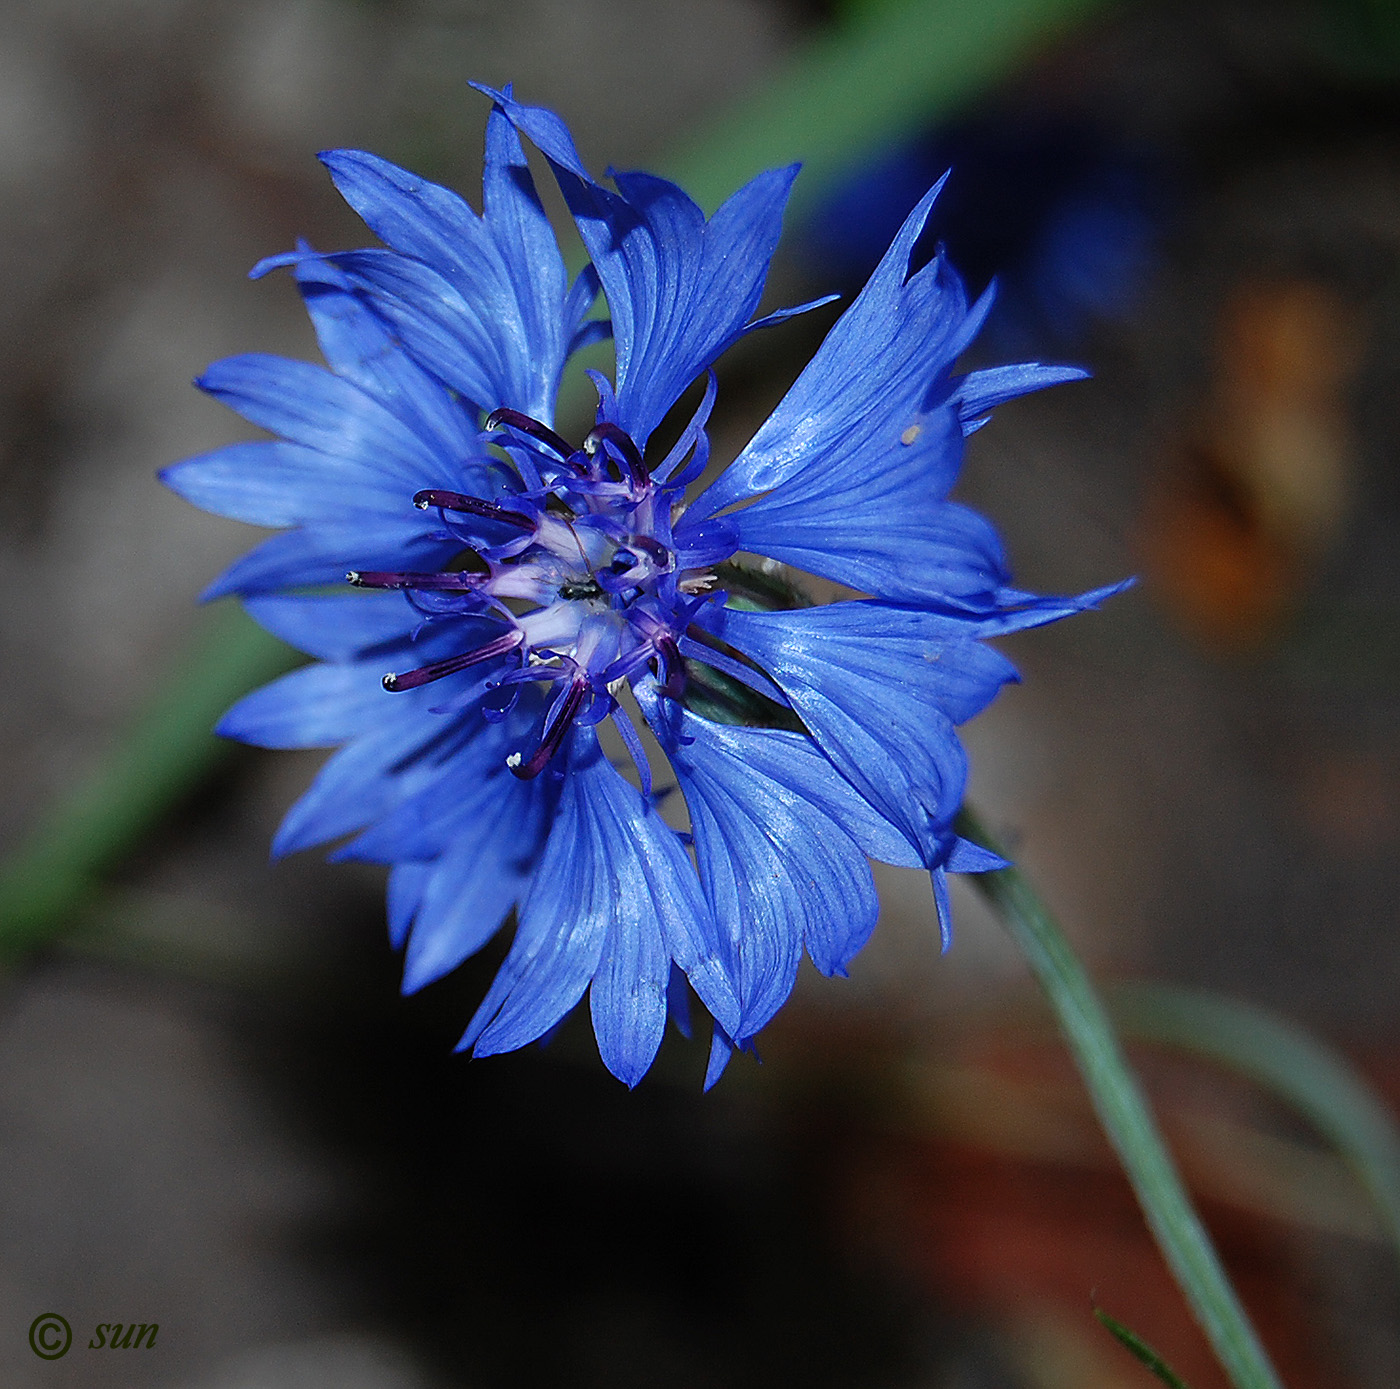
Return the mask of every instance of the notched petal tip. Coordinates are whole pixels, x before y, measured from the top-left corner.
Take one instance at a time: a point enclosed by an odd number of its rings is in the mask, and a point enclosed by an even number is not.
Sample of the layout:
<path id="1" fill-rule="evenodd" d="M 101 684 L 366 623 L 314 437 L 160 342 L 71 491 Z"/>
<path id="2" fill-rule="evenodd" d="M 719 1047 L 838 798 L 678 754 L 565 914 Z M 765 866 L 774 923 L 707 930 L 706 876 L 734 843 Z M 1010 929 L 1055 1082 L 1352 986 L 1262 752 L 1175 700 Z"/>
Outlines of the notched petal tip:
<path id="1" fill-rule="evenodd" d="M 248 279 L 256 281 L 279 269 L 295 267 L 303 261 L 316 255 L 316 253 L 299 249 L 294 251 L 280 253 L 260 259 L 248 272 Z"/>
<path id="2" fill-rule="evenodd" d="M 716 1021 L 703 1086 L 704 1092 L 708 1093 L 717 1083 L 723 1074 L 733 1054 L 734 1043 L 725 1030 Z"/>
<path id="3" fill-rule="evenodd" d="M 996 871 L 1012 866 L 1010 861 L 1000 855 L 969 840 L 958 837 L 950 851 L 945 865 L 948 871 L 963 873 L 982 873 Z"/>

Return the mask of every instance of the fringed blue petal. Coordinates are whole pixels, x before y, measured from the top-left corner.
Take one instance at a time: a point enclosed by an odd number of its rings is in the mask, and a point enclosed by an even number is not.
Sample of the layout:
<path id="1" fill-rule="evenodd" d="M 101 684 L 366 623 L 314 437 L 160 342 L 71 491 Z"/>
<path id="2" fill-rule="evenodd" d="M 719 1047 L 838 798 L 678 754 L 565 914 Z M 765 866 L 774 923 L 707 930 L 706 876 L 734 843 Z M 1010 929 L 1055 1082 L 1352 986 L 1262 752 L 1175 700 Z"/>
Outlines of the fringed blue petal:
<path id="1" fill-rule="evenodd" d="M 439 824 L 445 846 L 433 864 L 424 886 L 405 957 L 403 991 L 409 994 L 451 971 L 493 938 L 527 887 L 543 842 L 558 785 L 550 778 L 522 783 L 499 765 L 483 774 L 478 759 L 460 758 L 433 789 L 457 800 L 456 814 Z"/>
<path id="2" fill-rule="evenodd" d="M 942 500 L 936 468 L 927 465 L 928 452 L 913 441 L 912 448 L 897 442 L 884 457 L 872 458 L 863 476 L 844 466 L 805 469 L 791 480 L 727 519 L 738 534 L 739 548 L 845 584 L 877 598 L 904 603 L 955 603 L 986 607 L 1009 578 L 1003 548 L 994 527 L 980 515 L 960 505 Z M 943 445 L 961 450 L 961 435 L 951 420 Z"/>
<path id="3" fill-rule="evenodd" d="M 948 871 L 963 873 L 981 873 L 999 870 L 1010 866 L 1009 862 L 997 854 L 966 839 L 958 838 L 954 843 L 947 859 L 945 866 Z"/>
<path id="4" fill-rule="evenodd" d="M 708 515 L 749 496 L 781 485 L 806 467 L 844 465 L 859 474 L 868 455 L 883 456 L 920 417 L 934 384 L 964 345 L 971 320 L 962 282 L 940 254 L 910 277 L 909 259 L 941 183 L 918 204 L 860 295 L 835 324 L 807 367 L 731 467 L 695 502 L 700 515 Z M 946 489 L 954 479 L 945 472 L 937 480 Z M 944 461 L 955 470 L 959 459 L 955 456 Z"/>
<path id="5" fill-rule="evenodd" d="M 350 382 L 310 363 L 261 354 L 247 354 L 214 362 L 196 382 L 200 389 L 222 401 L 246 419 L 295 444 L 380 472 L 397 471 L 409 484 L 440 466 L 432 446 L 378 401 Z"/>
<path id="6" fill-rule="evenodd" d="M 879 907 L 865 854 L 841 823 L 859 803 L 851 788 L 808 738 L 780 731 L 720 725 L 682 711 L 678 721 L 659 724 L 689 808 L 700 878 L 726 945 L 726 964 L 735 977 L 742 1012 L 730 1035 L 742 1041 L 764 1027 L 791 993 L 804 945 L 823 974 L 842 973 L 873 930 Z M 642 706 L 656 714 L 656 696 L 649 695 Z"/>
<path id="7" fill-rule="evenodd" d="M 627 1084 L 635 1084 L 651 1063 L 664 1030 L 670 961 L 680 965 L 711 1012 L 733 1023 L 739 1008 L 718 956 L 716 934 L 694 872 L 676 835 L 600 755 L 592 732 L 575 733 L 577 750 L 562 790 L 553 828 L 519 915 L 521 924 L 505 963 L 459 1045 L 481 1055 L 513 1049 L 541 1035 L 575 1005 L 591 981 L 594 1028 L 605 1064 Z"/>
<path id="8" fill-rule="evenodd" d="M 295 278 L 330 370 L 373 397 L 448 457 L 462 457 L 481 451 L 476 439 L 478 422 L 443 387 L 405 354 L 380 317 L 371 310 L 352 281 L 326 257 L 309 256 L 296 263 Z"/>
<path id="9" fill-rule="evenodd" d="M 345 664 L 315 664 L 299 669 L 244 697 L 223 715 L 215 730 L 219 735 L 261 747 L 282 749 L 333 747 L 357 735 L 382 712 L 390 696 L 383 689 L 378 672 L 363 663 Z"/>
<path id="10" fill-rule="evenodd" d="M 958 381 L 953 396 L 964 433 L 972 433 L 983 424 L 992 409 L 1015 398 L 1054 385 L 1087 379 L 1090 373 L 1078 367 L 1044 365 L 1037 363 L 1022 363 L 982 369 L 969 373 Z"/>
<path id="11" fill-rule="evenodd" d="M 391 946 L 396 949 L 402 948 L 420 903 L 424 887 L 432 870 L 432 864 L 405 862 L 394 866 L 389 873 L 386 897 L 388 932 Z"/>
<path id="12" fill-rule="evenodd" d="M 437 353 L 437 364 L 450 361 L 467 397 L 486 411 L 506 403 L 538 418 L 549 418 L 560 374 L 582 315 L 570 296 L 563 262 L 513 127 L 495 111 L 488 124 L 483 217 L 451 192 L 363 151 L 328 151 L 321 156 L 343 196 L 387 245 L 422 264 L 404 261 L 381 267 L 385 276 L 400 270 L 396 286 L 379 285 L 386 297 L 375 308 L 420 330 L 428 323 L 455 342 L 455 354 Z M 344 269 L 350 258 L 335 258 Z"/>
<path id="13" fill-rule="evenodd" d="M 726 1069 L 734 1050 L 734 1043 L 718 1022 L 714 1023 L 712 1039 L 703 1086 L 705 1092 L 709 1091 L 716 1085 Z"/>
<path id="14" fill-rule="evenodd" d="M 516 377 L 510 340 L 499 332 L 500 303 L 484 297 L 468 298 L 435 267 L 388 251 L 362 250 L 335 254 L 328 259 L 383 320 L 406 351 L 451 390 L 457 392 L 479 412 L 487 412 L 513 399 L 528 399 L 534 409 L 548 408 L 535 387 L 521 387 Z"/>
<path id="15" fill-rule="evenodd" d="M 756 662 L 780 686 L 823 751 L 881 815 L 895 823 L 930 866 L 944 857 L 946 828 L 961 801 L 966 774 L 966 759 L 953 727 L 985 706 L 1015 671 L 1005 658 L 974 640 L 967 624 L 940 614 L 855 601 L 790 612 L 752 613 L 722 608 L 712 619 L 716 633 Z"/>
<path id="16" fill-rule="evenodd" d="M 521 781 L 509 774 L 505 759 L 520 740 L 512 728 L 460 717 L 453 722 L 459 731 L 453 756 L 437 760 L 441 774 L 416 794 L 403 800 L 335 854 L 337 859 L 390 863 L 400 859 L 429 860 L 448 854 L 465 838 L 490 837 L 499 819 L 524 814 L 523 799 L 537 783 Z M 533 851 L 522 839 L 521 856 L 528 859 Z M 485 683 L 478 678 L 474 687 L 480 691 Z"/>
<path id="17" fill-rule="evenodd" d="M 406 513 L 412 493 L 437 479 L 425 469 L 407 477 L 397 471 L 334 458 L 315 450 L 280 441 L 241 442 L 167 467 L 160 472 L 161 480 L 181 497 L 206 511 L 256 525 L 271 527 L 297 526 L 330 517 Z"/>
<path id="18" fill-rule="evenodd" d="M 324 661 L 345 661 L 366 650 L 383 646 L 407 637 L 422 621 L 401 592 L 367 592 L 328 596 L 270 595 L 245 600 L 244 609 L 265 629 L 297 649 Z"/>
<path id="19" fill-rule="evenodd" d="M 230 594 L 257 595 L 288 589 L 344 583 L 347 572 L 353 569 L 375 570 L 436 569 L 448 563 L 462 548 L 460 542 L 440 540 L 435 519 L 407 504 L 404 516 L 382 514 L 350 520 L 341 518 L 280 533 L 268 539 L 225 571 L 201 596 L 205 601 Z"/>
<path id="20" fill-rule="evenodd" d="M 640 447 L 685 388 L 745 331 L 760 300 L 797 165 L 761 174 L 734 194 L 707 223 L 701 209 L 675 184 L 646 173 L 615 173 L 616 194 L 595 182 L 583 166 L 564 123 L 552 112 L 518 103 L 509 94 L 479 87 L 548 158 L 607 295 L 616 347 L 618 420 Z"/>
<path id="21" fill-rule="evenodd" d="M 275 859 L 353 833 L 387 813 L 398 803 L 439 775 L 438 765 L 419 756 L 439 731 L 421 710 L 394 713 L 390 700 L 404 701 L 398 696 L 388 696 L 385 708 L 390 711 L 383 723 L 335 753 L 285 817 L 272 843 Z"/>
<path id="22" fill-rule="evenodd" d="M 1136 584 L 1135 578 L 1130 578 L 1077 595 L 1038 595 L 1005 590 L 998 598 L 997 607 L 972 619 L 977 636 L 984 639 L 1045 625 L 1079 613 L 1095 609 L 1108 599 L 1125 592 Z"/>

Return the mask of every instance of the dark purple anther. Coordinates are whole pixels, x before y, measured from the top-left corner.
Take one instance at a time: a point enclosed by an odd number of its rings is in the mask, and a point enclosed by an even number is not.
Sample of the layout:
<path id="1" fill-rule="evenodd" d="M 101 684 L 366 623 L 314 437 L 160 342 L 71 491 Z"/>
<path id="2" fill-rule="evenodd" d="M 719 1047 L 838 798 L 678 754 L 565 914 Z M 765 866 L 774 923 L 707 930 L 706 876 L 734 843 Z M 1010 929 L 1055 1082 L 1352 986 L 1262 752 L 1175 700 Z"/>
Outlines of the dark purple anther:
<path id="1" fill-rule="evenodd" d="M 635 549 L 642 551 L 651 559 L 658 569 L 664 572 L 670 568 L 672 563 L 672 556 L 670 551 L 658 541 L 648 536 L 640 535 L 629 537 L 629 544 Z"/>
<path id="2" fill-rule="evenodd" d="M 399 692 L 419 687 L 507 653 L 519 646 L 524 641 L 524 632 L 513 628 L 492 641 L 471 651 L 401 674 L 388 674 L 383 677 L 382 685 L 388 692 Z"/>
<path id="3" fill-rule="evenodd" d="M 677 642 L 674 637 L 668 635 L 657 638 L 655 642 L 662 693 L 674 699 L 679 699 L 684 692 L 686 681 L 685 663 Z"/>
<path id="4" fill-rule="evenodd" d="M 603 443 L 610 443 L 618 450 L 626 464 L 634 488 L 640 490 L 648 484 L 649 477 L 641 454 L 632 438 L 620 426 L 607 422 L 603 422 L 595 426 L 583 440 L 583 450 L 591 458 L 598 452 Z"/>
<path id="5" fill-rule="evenodd" d="M 414 506 L 424 510 L 434 507 L 464 513 L 518 527 L 523 530 L 535 530 L 536 522 L 533 518 L 522 513 L 510 510 L 495 503 L 452 491 L 437 489 L 425 489 L 416 493 L 413 498 Z"/>
<path id="6" fill-rule="evenodd" d="M 473 591 L 490 577 L 486 572 L 417 572 L 349 571 L 346 576 L 347 581 L 354 586 L 374 589 L 454 592 Z"/>
<path id="7" fill-rule="evenodd" d="M 501 407 L 492 412 L 485 422 L 485 430 L 490 433 L 504 425 L 513 428 L 535 439 L 553 451 L 564 461 L 568 461 L 574 451 L 571 445 L 552 429 L 532 417 L 507 407 Z"/>
<path id="8" fill-rule="evenodd" d="M 509 760 L 508 764 L 513 774 L 523 780 L 532 779 L 539 774 L 558 749 L 577 716 L 587 689 L 587 680 L 575 678 L 551 711 L 552 716 L 549 720 L 540 745 L 527 761 Z"/>

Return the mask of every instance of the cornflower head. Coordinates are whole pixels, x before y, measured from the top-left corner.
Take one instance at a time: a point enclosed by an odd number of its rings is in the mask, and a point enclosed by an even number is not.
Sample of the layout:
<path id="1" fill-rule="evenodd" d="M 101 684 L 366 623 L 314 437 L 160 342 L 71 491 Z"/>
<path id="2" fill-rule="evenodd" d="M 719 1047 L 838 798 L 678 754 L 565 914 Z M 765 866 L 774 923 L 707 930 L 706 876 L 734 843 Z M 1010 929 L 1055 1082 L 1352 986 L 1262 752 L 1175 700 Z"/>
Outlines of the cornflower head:
<path id="1" fill-rule="evenodd" d="M 1046 599 L 1013 588 L 995 529 L 949 497 L 969 435 L 999 402 L 1083 372 L 1029 363 L 953 376 L 951 367 L 987 316 L 989 295 L 972 305 L 942 253 L 915 270 L 909 258 L 939 189 L 928 192 L 791 389 L 730 466 L 707 483 L 715 359 L 739 337 L 827 301 L 755 318 L 796 166 L 758 175 L 708 219 L 678 186 L 647 173 L 612 173 L 612 189 L 591 178 L 558 116 L 484 87 L 491 99 L 481 216 L 454 194 L 363 151 L 323 153 L 337 188 L 387 248 L 320 255 L 304 246 L 254 269 L 292 268 L 328 366 L 249 355 L 215 363 L 197 383 L 277 438 L 227 447 L 165 470 L 167 485 L 207 510 L 285 530 L 233 565 L 207 595 L 238 594 L 262 625 L 318 659 L 236 704 L 218 731 L 264 747 L 340 747 L 280 826 L 275 854 L 353 835 L 335 856 L 387 863 L 390 940 L 405 949 L 405 993 L 447 974 L 516 917 L 513 943 L 458 1047 L 485 1056 L 542 1038 L 587 994 L 601 1057 L 630 1086 L 651 1066 L 669 1015 L 688 1028 L 688 984 L 715 1021 L 707 1087 L 788 998 L 804 949 L 821 972 L 840 975 L 872 931 L 878 910 L 868 858 L 928 869 L 945 947 L 950 929 L 946 873 L 994 869 L 1003 861 L 954 833 L 967 767 L 956 730 L 1016 674 L 985 638 L 1059 619 L 1117 590 Z M 616 376 L 594 374 L 596 419 L 580 439 L 556 432 L 554 404 L 571 353 L 611 333 Z M 591 260 L 572 285 L 524 156 L 521 134 L 548 160 Z M 664 821 L 642 726 L 664 754 L 690 820 L 685 833 Z M 789 565 L 867 596 L 803 607 L 780 579 Z M 697 380 L 702 398 L 668 450 L 649 446 L 656 427 Z M 597 733 L 610 721 L 632 780 L 605 755 Z M 601 288 L 610 318 L 589 317 Z"/>

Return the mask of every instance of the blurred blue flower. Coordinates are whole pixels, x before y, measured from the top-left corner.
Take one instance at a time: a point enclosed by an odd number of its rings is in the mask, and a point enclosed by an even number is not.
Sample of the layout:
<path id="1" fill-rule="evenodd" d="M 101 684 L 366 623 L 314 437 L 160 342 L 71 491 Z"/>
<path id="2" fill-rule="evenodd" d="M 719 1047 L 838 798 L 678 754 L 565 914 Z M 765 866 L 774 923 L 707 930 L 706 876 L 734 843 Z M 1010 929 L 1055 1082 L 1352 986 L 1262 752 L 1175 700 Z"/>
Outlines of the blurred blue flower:
<path id="1" fill-rule="evenodd" d="M 799 231 L 798 246 L 815 271 L 839 284 L 860 283 L 878 261 L 911 204 L 945 169 L 958 170 L 939 204 L 936 235 L 973 285 L 997 279 L 999 304 L 988 329 L 998 346 L 1015 350 L 1028 341 L 1074 343 L 1094 321 L 1126 314 L 1153 264 L 1174 197 L 1174 179 L 1161 154 L 1122 139 L 1091 117 L 994 107 L 877 153 L 817 204 Z M 916 262 L 926 248 L 915 246 Z"/>
<path id="2" fill-rule="evenodd" d="M 742 335 L 801 309 L 755 318 L 795 167 L 760 174 L 708 220 L 680 188 L 646 173 L 614 173 L 615 192 L 591 178 L 557 116 L 519 102 L 493 91 L 481 217 L 454 194 L 361 151 L 322 155 L 340 191 L 388 248 L 318 256 L 306 247 L 258 267 L 292 266 L 329 368 L 258 355 L 215 363 L 198 384 L 277 438 L 231 446 L 167 469 L 164 481 L 199 507 L 283 531 L 234 565 L 208 592 L 240 594 L 259 623 L 318 659 L 238 703 L 219 731 L 265 747 L 341 746 L 279 829 L 277 854 L 353 834 L 336 856 L 388 863 L 390 938 L 405 947 L 405 991 L 448 973 L 518 915 L 513 944 L 459 1045 L 479 1056 L 517 1048 L 548 1033 L 587 993 L 603 1062 L 630 1086 L 651 1066 L 669 1013 L 685 1026 L 687 981 L 716 1023 L 707 1083 L 766 1024 L 790 993 L 804 948 L 824 973 L 840 974 L 871 932 L 878 911 L 867 856 L 929 869 L 946 942 L 947 874 L 1001 864 L 952 830 L 967 772 L 955 726 L 985 706 L 1015 671 L 983 638 L 1061 618 L 1105 597 L 1041 598 L 1013 589 L 994 528 L 948 497 L 969 434 L 998 402 L 1083 373 L 1028 363 L 955 377 L 950 369 L 985 317 L 941 255 L 910 275 L 910 254 L 938 190 L 920 200 L 866 286 L 773 413 L 725 472 L 693 495 L 707 469 L 715 358 Z M 616 379 L 596 375 L 597 420 L 577 445 L 554 431 L 554 399 L 570 353 L 611 330 Z M 571 285 L 522 152 L 521 133 L 548 159 L 593 263 Z M 772 606 L 771 570 L 734 563 L 740 551 L 794 566 L 869 595 L 823 607 Z M 661 818 L 643 728 L 664 751 L 690 816 L 686 834 Z M 648 447 L 654 431 L 697 380 L 704 394 L 669 449 Z M 613 727 L 627 778 L 599 745 L 604 723 Z M 587 316 L 601 286 L 612 322 Z M 362 592 L 315 592 L 346 577 Z"/>

